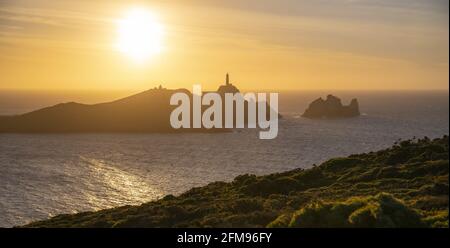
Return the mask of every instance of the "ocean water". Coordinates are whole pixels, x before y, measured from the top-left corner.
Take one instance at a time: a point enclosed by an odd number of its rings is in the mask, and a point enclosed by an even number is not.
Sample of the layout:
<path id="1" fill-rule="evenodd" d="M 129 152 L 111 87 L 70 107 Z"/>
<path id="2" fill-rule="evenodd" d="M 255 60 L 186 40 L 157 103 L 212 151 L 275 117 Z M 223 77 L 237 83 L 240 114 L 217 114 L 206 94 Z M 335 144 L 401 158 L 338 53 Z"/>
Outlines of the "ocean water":
<path id="1" fill-rule="evenodd" d="M 333 92 L 347 104 L 352 97 L 358 97 L 363 115 L 357 118 L 336 120 L 311 120 L 299 117 L 308 103 L 319 96 L 326 96 L 326 92 L 297 92 L 280 94 L 280 111 L 284 117 L 279 123 L 279 134 L 275 140 L 258 140 L 258 130 L 249 129 L 219 134 L 0 134 L 0 227 L 9 227 L 47 218 L 58 214 L 97 210 L 129 204 L 134 205 L 160 198 L 168 194 L 179 194 L 193 187 L 202 186 L 214 181 L 231 181 L 235 176 L 246 173 L 261 175 L 298 168 L 307 168 L 333 157 L 365 152 L 389 147 L 398 139 L 427 136 L 433 138 L 449 133 L 449 112 L 448 91 L 441 92 Z M 17 109 L 24 110 L 23 105 L 16 109 L 13 103 L 0 105 L 0 113 L 16 113 Z M 25 107 L 32 108 L 32 104 Z"/>

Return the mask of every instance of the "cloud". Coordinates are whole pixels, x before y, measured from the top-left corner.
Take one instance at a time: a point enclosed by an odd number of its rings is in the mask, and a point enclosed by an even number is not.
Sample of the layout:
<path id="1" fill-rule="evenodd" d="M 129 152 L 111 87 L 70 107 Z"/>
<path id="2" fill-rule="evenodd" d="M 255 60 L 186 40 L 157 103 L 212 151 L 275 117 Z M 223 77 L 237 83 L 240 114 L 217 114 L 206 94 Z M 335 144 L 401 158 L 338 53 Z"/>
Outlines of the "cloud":
<path id="1" fill-rule="evenodd" d="M 218 38 L 213 40 L 226 42 L 230 45 L 234 45 L 233 39 L 245 40 L 258 45 L 264 45 L 268 49 L 287 49 L 293 52 L 308 49 L 314 49 L 331 52 L 337 52 L 363 56 L 402 60 L 423 64 L 434 64 L 449 63 L 447 54 L 448 48 L 448 25 L 443 18 L 449 16 L 440 12 L 439 4 L 446 4 L 441 1 L 395 1 L 341 0 L 327 1 L 323 0 L 307 1 L 272 1 L 262 0 L 234 1 L 210 1 L 194 0 L 196 7 L 198 11 L 189 16 L 183 13 L 184 27 L 179 27 L 177 32 L 198 37 L 196 41 L 206 46 L 211 43 L 211 37 Z M 244 41 L 242 44 L 251 44 Z M 204 5 L 209 6 L 208 10 Z M 199 30 L 203 32 L 194 32 Z"/>
<path id="2" fill-rule="evenodd" d="M 73 11 L 40 8 L 28 7 L 29 8 L 21 7 L 7 7 L 3 6 L 5 7 L 0 7 L 0 20 L 26 26 L 28 24 L 32 24 L 63 27 L 72 28 L 76 28 L 77 26 L 86 27 L 83 25 L 95 25 L 108 23 L 113 20 L 107 18 L 97 17 L 94 15 L 86 13 Z"/>
<path id="3" fill-rule="evenodd" d="M 293 0 L 227 0 L 183 0 L 161 1 L 141 1 L 143 5 L 155 10 L 160 16 L 167 31 L 168 59 L 159 65 L 169 71 L 171 66 L 203 69 L 216 60 L 216 64 L 236 62 L 236 67 L 244 67 L 242 60 L 257 67 L 276 61 L 280 68 L 278 74 L 274 74 L 275 69 L 268 70 L 266 75 L 281 78 L 290 73 L 286 68 L 296 68 L 300 62 L 306 67 L 315 63 L 320 69 L 333 58 L 347 58 L 346 62 L 338 59 L 329 63 L 329 68 L 338 71 L 341 66 L 357 64 L 361 75 L 366 76 L 364 69 L 370 71 L 373 67 L 386 65 L 385 61 L 402 65 L 401 80 L 411 77 L 407 69 L 420 68 L 434 76 L 436 69 L 448 64 L 448 0 L 311 0 L 307 1 Z M 112 53 L 96 53 L 112 48 L 116 32 L 114 22 L 129 6 L 128 1 L 20 0 L 10 1 L 0 0 L 0 53 L 3 65 L 13 58 L 32 59 L 31 53 L 36 61 L 42 59 L 42 54 L 49 50 L 60 63 L 82 56 L 80 64 L 94 60 L 111 62 Z M 311 66 L 311 71 L 315 71 L 317 67 Z M 395 74 L 396 67 L 390 66 Z M 79 68 L 72 69 L 78 72 Z"/>
<path id="4" fill-rule="evenodd" d="M 105 49 L 107 45 L 102 38 L 93 43 L 94 36 L 98 33 L 104 33 L 111 25 L 112 19 L 107 17 L 79 11 L 75 11 L 47 8 L 38 8 L 35 6 L 14 6 L 0 5 L 0 49 L 4 47 L 2 57 L 17 57 L 13 48 L 23 50 L 49 49 L 72 50 Z"/>

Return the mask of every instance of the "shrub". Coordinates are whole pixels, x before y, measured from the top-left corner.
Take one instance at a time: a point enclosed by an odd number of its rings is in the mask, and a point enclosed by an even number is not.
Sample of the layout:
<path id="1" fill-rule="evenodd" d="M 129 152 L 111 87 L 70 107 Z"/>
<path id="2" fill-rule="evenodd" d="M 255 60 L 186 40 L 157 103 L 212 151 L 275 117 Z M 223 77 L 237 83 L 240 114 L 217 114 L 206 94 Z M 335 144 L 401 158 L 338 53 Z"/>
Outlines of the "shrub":
<path id="1" fill-rule="evenodd" d="M 292 217 L 288 214 L 283 214 L 279 216 L 273 221 L 266 226 L 269 228 L 280 228 L 287 227 L 289 224 Z"/>
<path id="2" fill-rule="evenodd" d="M 255 199 L 247 198 L 243 198 L 245 199 L 238 199 L 231 203 L 231 209 L 233 213 L 247 213 L 263 209 L 261 202 Z"/>
<path id="3" fill-rule="evenodd" d="M 311 204 L 295 212 L 289 225 L 291 227 L 422 227 L 426 225 L 421 221 L 420 215 L 414 210 L 408 207 L 402 202 L 389 194 L 381 193 L 374 197 L 360 198 L 352 198 L 343 202 L 321 203 Z"/>
<path id="4" fill-rule="evenodd" d="M 346 169 L 350 167 L 352 167 L 358 164 L 362 164 L 364 162 L 361 160 L 356 158 L 352 158 L 348 157 L 346 158 L 337 158 L 331 159 L 326 162 L 322 165 L 324 169 L 331 172 L 335 172 Z"/>

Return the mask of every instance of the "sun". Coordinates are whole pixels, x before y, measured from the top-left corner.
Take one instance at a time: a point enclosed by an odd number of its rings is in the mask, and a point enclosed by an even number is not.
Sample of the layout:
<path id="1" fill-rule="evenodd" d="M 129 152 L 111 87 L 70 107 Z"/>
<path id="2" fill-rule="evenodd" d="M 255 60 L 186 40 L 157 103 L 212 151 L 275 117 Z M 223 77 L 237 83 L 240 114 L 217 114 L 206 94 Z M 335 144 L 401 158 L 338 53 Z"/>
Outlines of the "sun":
<path id="1" fill-rule="evenodd" d="M 163 28 L 162 26 L 151 12 L 142 8 L 134 8 L 127 12 L 123 18 L 119 20 L 117 24 L 118 32 L 118 39 L 115 47 L 121 52 L 135 61 L 140 62 L 145 61 L 154 55 L 160 53 L 163 47 Z"/>

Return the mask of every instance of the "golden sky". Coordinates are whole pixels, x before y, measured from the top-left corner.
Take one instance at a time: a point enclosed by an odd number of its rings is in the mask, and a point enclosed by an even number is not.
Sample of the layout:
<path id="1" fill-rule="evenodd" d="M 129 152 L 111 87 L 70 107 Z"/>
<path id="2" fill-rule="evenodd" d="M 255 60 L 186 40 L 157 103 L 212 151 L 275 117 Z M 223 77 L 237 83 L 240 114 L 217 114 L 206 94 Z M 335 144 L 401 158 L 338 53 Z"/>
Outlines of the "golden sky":
<path id="1" fill-rule="evenodd" d="M 34 0 L 0 0 L 0 89 L 122 89 L 143 90 L 162 84 L 169 88 L 192 88 L 192 84 L 201 83 L 204 89 L 214 89 L 224 81 L 224 73 L 230 72 L 232 81 L 242 89 L 286 90 L 337 89 L 448 89 L 449 71 L 449 23 L 448 0 L 276 0 L 239 0 L 118 1 L 60 0 L 56 1 Z M 154 54 L 143 62 L 137 63 L 117 50 L 118 22 L 129 9 L 144 9 L 153 15 L 164 31 L 161 52 Z"/>

